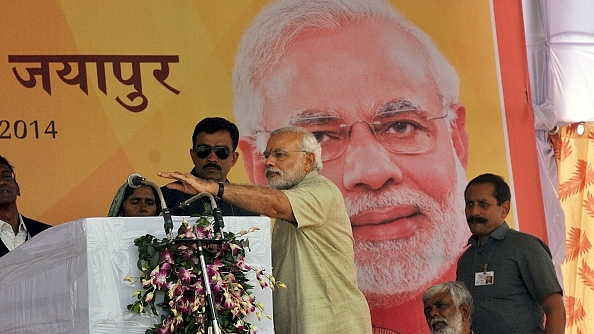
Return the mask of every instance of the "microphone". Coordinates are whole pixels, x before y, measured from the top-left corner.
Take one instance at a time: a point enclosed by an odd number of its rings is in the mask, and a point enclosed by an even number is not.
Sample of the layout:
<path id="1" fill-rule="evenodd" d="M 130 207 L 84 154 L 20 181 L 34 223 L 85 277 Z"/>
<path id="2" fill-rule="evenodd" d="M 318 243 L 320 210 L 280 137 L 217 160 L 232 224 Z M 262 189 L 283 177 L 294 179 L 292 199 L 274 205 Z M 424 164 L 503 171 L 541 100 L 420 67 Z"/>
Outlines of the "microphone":
<path id="1" fill-rule="evenodd" d="M 173 214 L 184 209 L 184 208 L 188 206 L 200 197 L 196 196 L 190 198 L 189 199 L 179 203 L 179 204 L 171 208 L 170 211 Z"/>
<path id="2" fill-rule="evenodd" d="M 142 183 L 146 181 L 141 175 L 134 173 L 128 177 L 128 181 L 127 182 L 130 187 L 134 188 L 138 188 L 145 183 Z"/>
<path id="3" fill-rule="evenodd" d="M 210 200 L 212 208 L 212 212 L 214 220 L 214 231 L 215 239 L 221 239 L 223 235 L 222 232 L 222 228 L 224 228 L 224 222 L 222 217 L 222 213 L 220 209 L 217 204 L 216 200 L 214 198 L 209 192 L 203 192 L 193 196 L 187 200 L 184 201 L 179 204 L 171 209 L 171 212 L 175 212 L 176 210 L 185 208 L 187 206 L 200 198 L 204 197 L 208 197 Z"/>
<path id="4" fill-rule="evenodd" d="M 162 210 L 161 214 L 163 215 L 164 221 L 164 228 L 168 239 L 171 239 L 171 235 L 173 228 L 173 223 L 171 214 L 169 209 L 168 209 L 161 190 L 159 186 L 153 182 L 146 179 L 139 174 L 133 173 L 128 178 L 127 182 L 129 186 L 133 188 L 137 188 L 142 185 L 146 185 L 151 187 L 156 190 L 161 204 Z"/>

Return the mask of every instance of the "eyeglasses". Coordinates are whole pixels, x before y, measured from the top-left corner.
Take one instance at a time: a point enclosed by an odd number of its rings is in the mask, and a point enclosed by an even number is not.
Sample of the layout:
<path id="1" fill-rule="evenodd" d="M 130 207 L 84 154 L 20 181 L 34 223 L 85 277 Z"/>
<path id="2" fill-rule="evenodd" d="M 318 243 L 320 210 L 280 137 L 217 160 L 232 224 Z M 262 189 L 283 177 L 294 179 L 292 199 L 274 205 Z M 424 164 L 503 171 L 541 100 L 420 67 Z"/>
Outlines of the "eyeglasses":
<path id="1" fill-rule="evenodd" d="M 0 175 L 0 180 L 5 181 L 11 181 L 15 179 L 16 175 L 12 172 L 2 172 Z"/>
<path id="2" fill-rule="evenodd" d="M 344 118 L 329 116 L 318 117 L 314 116 L 290 123 L 304 128 L 313 134 L 322 148 L 322 161 L 332 160 L 341 156 L 345 151 L 350 139 L 353 127 L 358 124 L 366 125 L 379 143 L 390 152 L 398 154 L 418 154 L 427 152 L 435 145 L 437 134 L 437 126 L 431 121 L 447 118 L 449 109 L 444 108 L 444 115 L 432 116 L 429 112 L 414 109 L 393 111 L 387 110 L 375 115 L 370 122 L 361 119 L 346 125 Z M 260 130 L 256 134 L 269 132 Z"/>
<path id="3" fill-rule="evenodd" d="M 198 158 L 203 159 L 207 158 L 210 154 L 213 150 L 215 154 L 219 159 L 224 160 L 228 158 L 231 152 L 229 148 L 225 146 L 214 146 L 204 145 L 200 145 L 193 149 Z"/>
<path id="4" fill-rule="evenodd" d="M 307 153 L 307 151 L 299 150 L 292 151 L 288 151 L 281 149 L 276 149 L 272 151 L 266 151 L 262 152 L 261 156 L 263 160 L 267 160 L 269 156 L 271 156 L 277 160 L 281 161 L 285 159 L 288 155 L 288 153 L 294 152 L 298 152 Z"/>

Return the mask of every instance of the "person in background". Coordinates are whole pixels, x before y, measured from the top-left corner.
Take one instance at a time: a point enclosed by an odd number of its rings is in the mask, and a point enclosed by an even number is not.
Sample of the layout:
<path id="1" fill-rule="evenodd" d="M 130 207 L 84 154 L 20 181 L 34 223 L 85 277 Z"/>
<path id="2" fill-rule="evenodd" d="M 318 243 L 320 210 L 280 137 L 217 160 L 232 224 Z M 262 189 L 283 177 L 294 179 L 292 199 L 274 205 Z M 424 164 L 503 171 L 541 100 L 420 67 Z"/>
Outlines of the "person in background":
<path id="1" fill-rule="evenodd" d="M 422 297 L 424 309 L 424 314 L 429 328 L 432 334 L 471 334 L 472 313 L 474 308 L 472 296 L 465 286 L 462 282 L 447 281 L 433 285 L 423 293 Z"/>
<path id="2" fill-rule="evenodd" d="M 195 166 L 190 173 L 197 177 L 222 184 L 228 182 L 227 175 L 237 161 L 239 154 L 236 150 L 239 139 L 239 132 L 237 126 L 228 120 L 218 117 L 212 117 L 201 120 L 195 127 L 192 137 L 192 148 L 188 151 Z M 211 204 L 207 197 L 203 197 L 180 209 L 175 209 L 178 205 L 192 197 L 179 191 L 165 187 L 161 188 L 167 206 L 173 215 L 188 216 L 205 213 L 205 203 Z M 254 216 L 255 214 L 229 204 L 219 198 L 217 204 L 223 216 Z"/>
<path id="3" fill-rule="evenodd" d="M 466 187 L 464 194 L 466 204 L 465 211 L 468 225 L 472 234 L 468 242 L 469 246 L 460 257 L 457 266 L 457 280 L 464 282 L 473 297 L 476 308 L 472 328 L 476 334 L 527 333 L 564 334 L 566 318 L 561 286 L 558 281 L 552 261 L 551 252 L 545 243 L 534 236 L 510 229 L 505 219 L 510 210 L 511 191 L 508 185 L 501 176 L 487 173 L 478 176 L 471 180 Z"/>
<path id="4" fill-rule="evenodd" d="M 111 205 L 108 216 L 111 217 L 119 216 L 126 217 L 135 217 L 156 216 L 160 214 L 162 210 L 160 201 L 156 190 L 147 185 L 142 185 L 137 188 L 133 188 L 126 183 L 120 187 Z"/>
<path id="5" fill-rule="evenodd" d="M 15 175 L 13 167 L 6 158 L 0 155 L 0 257 L 2 257 L 42 231 L 52 226 L 26 217 L 19 213 L 16 201 L 18 196 L 20 196 L 20 188 Z"/>
<path id="6" fill-rule="evenodd" d="M 364 296 L 357 286 L 353 236 L 344 200 L 337 186 L 318 172 L 322 169 L 321 148 L 314 136 L 303 128 L 287 127 L 272 132 L 262 156 L 266 167 L 265 173 L 269 186 L 226 184 L 221 192 L 218 183 L 177 172 L 159 173 L 159 176 L 179 180 L 166 186 L 190 194 L 205 192 L 217 194 L 230 204 L 277 220 L 273 230 L 271 251 L 274 277 L 286 285 L 287 289 L 276 289 L 273 294 L 273 316 L 275 333 L 290 334 L 325 334 L 329 333 L 352 334 L 372 334 L 370 312 Z"/>

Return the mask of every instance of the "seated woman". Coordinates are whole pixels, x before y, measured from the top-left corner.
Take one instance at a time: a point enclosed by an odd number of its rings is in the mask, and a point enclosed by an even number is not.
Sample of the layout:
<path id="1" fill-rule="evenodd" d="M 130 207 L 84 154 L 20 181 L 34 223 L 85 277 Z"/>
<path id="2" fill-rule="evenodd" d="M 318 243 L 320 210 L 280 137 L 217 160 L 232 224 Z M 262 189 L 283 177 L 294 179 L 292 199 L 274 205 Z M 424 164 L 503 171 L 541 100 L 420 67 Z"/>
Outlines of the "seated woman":
<path id="1" fill-rule="evenodd" d="M 143 185 L 137 188 L 132 188 L 126 183 L 119 189 L 112 203 L 108 216 L 113 217 L 119 216 L 124 217 L 132 217 L 155 216 L 160 215 L 162 208 L 156 190 L 149 186 Z"/>

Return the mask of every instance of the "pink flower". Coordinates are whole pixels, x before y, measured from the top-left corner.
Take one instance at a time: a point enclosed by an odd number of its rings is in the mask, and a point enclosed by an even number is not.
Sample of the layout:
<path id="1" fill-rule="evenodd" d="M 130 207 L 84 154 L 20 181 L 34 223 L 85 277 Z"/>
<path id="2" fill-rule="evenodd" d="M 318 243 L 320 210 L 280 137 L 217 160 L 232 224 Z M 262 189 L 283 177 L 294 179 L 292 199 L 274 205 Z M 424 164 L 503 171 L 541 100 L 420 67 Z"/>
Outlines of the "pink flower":
<path id="1" fill-rule="evenodd" d="M 178 283 L 177 284 L 173 284 L 172 288 L 169 291 L 169 296 L 170 298 L 174 298 L 183 296 L 185 292 L 188 288 L 182 284 Z"/>
<path id="2" fill-rule="evenodd" d="M 184 314 L 190 314 L 191 312 L 191 306 L 192 306 L 190 302 L 187 298 L 183 298 L 183 297 L 179 299 L 178 299 L 176 304 L 176 309 L 180 312 Z"/>
<path id="3" fill-rule="evenodd" d="M 184 283 L 189 284 L 191 281 L 191 279 L 196 277 L 197 276 L 193 273 L 192 269 L 187 269 L 183 267 L 178 269 L 178 278 L 182 280 Z"/>
<path id="4" fill-rule="evenodd" d="M 155 334 L 170 334 L 169 329 L 168 331 L 167 327 L 161 327 L 156 329 Z"/>
<path id="5" fill-rule="evenodd" d="M 174 261 L 172 257 L 173 256 L 172 252 L 168 249 L 165 249 L 161 251 L 160 250 L 159 254 L 161 258 L 161 263 L 165 263 L 172 264 L 174 263 Z"/>
<path id="6" fill-rule="evenodd" d="M 195 233 L 194 235 L 194 230 L 190 227 L 186 227 L 183 232 L 182 234 L 184 238 L 191 239 L 195 239 L 196 237 Z"/>
<path id="7" fill-rule="evenodd" d="M 153 278 L 149 279 L 142 279 L 141 283 L 142 287 L 146 289 L 154 286 L 153 283 Z"/>
<path id="8" fill-rule="evenodd" d="M 209 272 L 209 275 L 217 274 L 221 271 L 219 270 L 224 267 L 224 266 L 218 257 L 214 259 L 213 264 L 207 265 L 207 268 Z"/>
<path id="9" fill-rule="evenodd" d="M 150 303 L 152 302 L 154 298 L 154 293 L 152 292 L 148 292 L 150 293 L 147 293 L 145 297 L 145 301 L 146 303 Z"/>
<path id="10" fill-rule="evenodd" d="M 192 289 L 198 295 L 202 295 L 205 293 L 205 289 L 201 281 L 196 281 L 194 284 L 190 285 L 190 289 Z"/>
<path id="11" fill-rule="evenodd" d="M 225 289 L 226 283 L 221 279 L 214 279 L 216 280 L 211 280 L 212 288 L 212 290 L 214 294 L 218 294 L 219 292 L 220 291 Z M 219 278 L 221 277 L 219 276 L 215 276 Z"/>
<path id="12" fill-rule="evenodd" d="M 212 236 L 212 231 L 210 227 L 211 226 L 206 227 L 202 225 L 197 225 L 195 229 L 195 232 L 196 238 L 201 239 L 211 238 Z"/>
<path id="13" fill-rule="evenodd" d="M 267 286 L 268 288 L 268 284 L 262 277 L 258 279 L 259 284 L 262 289 L 266 288 Z"/>
<path id="14" fill-rule="evenodd" d="M 229 244 L 230 251 L 231 249 L 233 255 L 237 255 L 237 253 L 241 250 L 243 250 L 243 246 L 233 243 L 227 243 L 228 246 Z"/>
<path id="15" fill-rule="evenodd" d="M 238 257 L 236 263 L 235 262 L 235 267 L 236 267 L 242 271 L 246 272 L 247 271 L 251 270 L 251 267 L 245 263 L 245 261 L 243 257 Z"/>
<path id="16" fill-rule="evenodd" d="M 234 304 L 234 303 L 230 294 L 228 291 L 224 291 L 226 292 L 223 292 L 223 306 L 226 310 L 227 309 L 233 308 Z"/>
<path id="17" fill-rule="evenodd" d="M 154 283 L 157 287 L 157 289 L 161 289 L 166 283 L 167 285 L 167 270 L 163 269 L 154 275 L 155 278 Z M 155 267 L 158 268 L 158 267 L 159 266 Z"/>
<path id="18" fill-rule="evenodd" d="M 229 273 L 225 276 L 225 280 L 228 282 L 235 284 L 237 283 L 237 280 L 234 274 L 230 272 L 231 273 Z"/>

